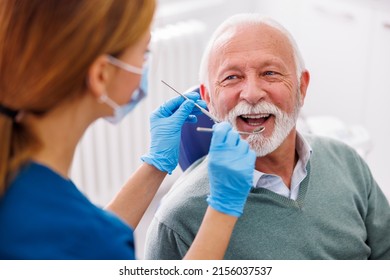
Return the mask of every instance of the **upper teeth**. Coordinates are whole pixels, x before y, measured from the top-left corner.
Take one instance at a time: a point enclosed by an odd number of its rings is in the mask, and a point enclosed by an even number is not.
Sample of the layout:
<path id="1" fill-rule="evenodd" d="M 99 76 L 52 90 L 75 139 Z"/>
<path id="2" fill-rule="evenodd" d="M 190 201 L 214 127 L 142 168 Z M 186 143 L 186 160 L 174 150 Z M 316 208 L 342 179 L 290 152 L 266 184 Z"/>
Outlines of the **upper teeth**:
<path id="1" fill-rule="evenodd" d="M 243 118 L 250 118 L 254 119 L 261 118 L 265 118 L 269 117 L 270 114 L 258 114 L 256 115 L 242 115 Z"/>

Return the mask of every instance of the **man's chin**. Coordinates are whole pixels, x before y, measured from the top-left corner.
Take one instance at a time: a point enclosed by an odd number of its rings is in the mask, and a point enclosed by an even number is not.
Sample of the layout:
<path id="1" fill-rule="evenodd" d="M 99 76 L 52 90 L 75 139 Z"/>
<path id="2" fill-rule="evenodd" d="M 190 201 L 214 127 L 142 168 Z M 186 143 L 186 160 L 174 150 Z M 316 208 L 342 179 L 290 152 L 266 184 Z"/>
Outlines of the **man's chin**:
<path id="1" fill-rule="evenodd" d="M 247 139 L 248 142 L 251 149 L 255 152 L 257 157 L 263 157 L 273 152 L 277 147 L 278 146 L 265 139 L 261 139 L 261 140 L 251 138 L 253 139 Z"/>
<path id="2" fill-rule="evenodd" d="M 268 149 L 270 150 L 261 149 L 263 150 L 254 150 L 256 154 L 256 157 L 259 158 L 264 157 L 272 153 L 275 149 L 273 150 Z"/>

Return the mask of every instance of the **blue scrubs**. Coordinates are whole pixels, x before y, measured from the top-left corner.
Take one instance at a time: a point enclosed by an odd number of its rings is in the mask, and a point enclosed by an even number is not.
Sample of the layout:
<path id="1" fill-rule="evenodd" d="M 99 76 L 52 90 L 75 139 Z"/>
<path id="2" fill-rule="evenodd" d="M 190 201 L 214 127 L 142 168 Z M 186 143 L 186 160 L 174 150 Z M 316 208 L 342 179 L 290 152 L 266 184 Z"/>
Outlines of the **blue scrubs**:
<path id="1" fill-rule="evenodd" d="M 38 259 L 43 260 L 52 259 L 135 259 L 134 249 L 133 230 L 114 215 L 95 206 L 83 195 L 71 181 L 64 178 L 45 166 L 31 162 L 20 171 L 7 189 L 5 194 L 0 198 L 0 259 Z"/>

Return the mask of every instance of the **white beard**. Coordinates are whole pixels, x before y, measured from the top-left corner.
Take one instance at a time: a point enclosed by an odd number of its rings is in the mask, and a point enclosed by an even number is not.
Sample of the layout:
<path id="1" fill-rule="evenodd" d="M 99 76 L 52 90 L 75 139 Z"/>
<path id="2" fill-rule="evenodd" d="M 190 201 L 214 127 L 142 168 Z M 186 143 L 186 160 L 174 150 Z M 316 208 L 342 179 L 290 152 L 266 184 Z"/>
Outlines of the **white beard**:
<path id="1" fill-rule="evenodd" d="M 260 133 L 248 136 L 246 140 L 250 146 L 256 153 L 257 157 L 262 157 L 276 150 L 283 142 L 296 124 L 301 106 L 301 100 L 298 98 L 293 112 L 289 115 L 288 113 L 284 112 L 274 105 L 264 101 L 255 105 L 250 105 L 246 102 L 242 101 L 229 111 L 228 115 L 223 118 L 224 121 L 230 122 L 235 129 L 238 130 L 236 120 L 239 115 L 248 114 L 272 114 L 275 118 L 275 126 L 271 136 L 267 138 Z M 300 97 L 299 91 L 297 96 Z M 215 110 L 213 110 L 215 115 Z"/>

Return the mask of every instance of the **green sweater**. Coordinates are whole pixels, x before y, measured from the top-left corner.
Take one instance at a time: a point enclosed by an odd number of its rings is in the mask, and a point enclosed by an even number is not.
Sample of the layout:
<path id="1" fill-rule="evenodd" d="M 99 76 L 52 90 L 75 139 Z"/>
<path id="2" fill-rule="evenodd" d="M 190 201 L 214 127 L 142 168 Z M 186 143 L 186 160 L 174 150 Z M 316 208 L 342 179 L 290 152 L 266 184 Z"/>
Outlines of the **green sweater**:
<path id="1" fill-rule="evenodd" d="M 301 184 L 298 197 L 296 201 L 284 197 L 265 189 L 252 189 L 245 206 L 244 213 L 237 222 L 224 259 L 390 259 L 390 209 L 388 201 L 374 180 L 366 164 L 354 150 L 343 144 L 330 139 L 310 137 L 306 137 L 312 148 L 313 152 L 307 167 L 308 175 Z M 194 163 L 175 184 L 163 200 L 149 228 L 146 244 L 146 259 L 180 259 L 185 255 L 197 232 L 207 207 L 206 197 L 209 192 L 209 183 L 207 173 L 207 158 Z"/>

